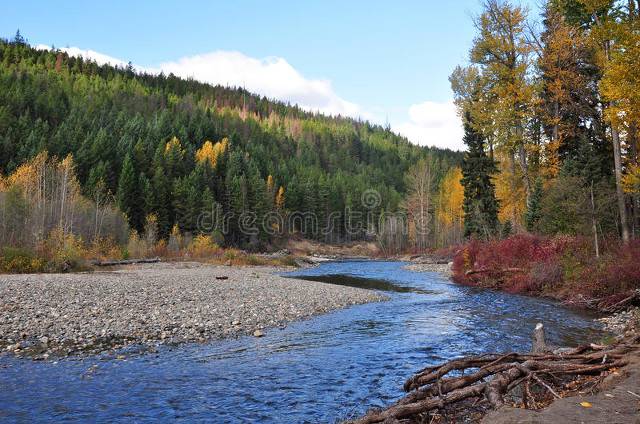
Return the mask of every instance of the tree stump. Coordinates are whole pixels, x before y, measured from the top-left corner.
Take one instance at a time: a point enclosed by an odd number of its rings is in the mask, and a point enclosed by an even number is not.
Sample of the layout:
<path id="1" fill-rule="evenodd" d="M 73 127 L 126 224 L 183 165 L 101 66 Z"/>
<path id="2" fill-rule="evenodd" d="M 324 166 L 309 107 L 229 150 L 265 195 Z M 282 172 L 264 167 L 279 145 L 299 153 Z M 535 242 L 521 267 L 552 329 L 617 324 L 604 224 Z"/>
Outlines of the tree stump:
<path id="1" fill-rule="evenodd" d="M 548 349 L 545 340 L 544 327 L 542 323 L 537 323 L 533 333 L 532 349 L 532 353 L 543 353 L 548 351 Z"/>

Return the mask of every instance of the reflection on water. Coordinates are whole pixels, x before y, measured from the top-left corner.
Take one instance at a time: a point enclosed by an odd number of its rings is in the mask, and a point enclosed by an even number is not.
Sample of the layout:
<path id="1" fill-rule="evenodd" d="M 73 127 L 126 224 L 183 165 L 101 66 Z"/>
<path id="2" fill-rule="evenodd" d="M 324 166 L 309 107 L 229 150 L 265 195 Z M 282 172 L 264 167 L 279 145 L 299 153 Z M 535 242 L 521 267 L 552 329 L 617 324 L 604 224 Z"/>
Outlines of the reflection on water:
<path id="1" fill-rule="evenodd" d="M 358 306 L 269 331 L 264 338 L 245 337 L 240 339 L 162 349 L 158 354 L 149 354 L 120 361 L 97 358 L 64 360 L 55 364 L 0 358 L 0 421 L 37 421 L 148 422 L 157 420 L 227 422 L 331 422 L 364 412 L 368 407 L 385 404 L 400 396 L 402 382 L 413 372 L 429 364 L 461 355 L 492 351 L 525 350 L 530 347 L 530 333 L 536 322 L 545 322 L 550 343 L 558 345 L 575 345 L 602 335 L 591 317 L 564 309 L 549 301 L 456 286 L 437 275 L 407 271 L 397 262 L 352 261 L 327 263 L 291 274 L 305 278 L 385 290 L 391 301 Z M 92 365 L 98 365 L 95 373 L 86 372 Z"/>

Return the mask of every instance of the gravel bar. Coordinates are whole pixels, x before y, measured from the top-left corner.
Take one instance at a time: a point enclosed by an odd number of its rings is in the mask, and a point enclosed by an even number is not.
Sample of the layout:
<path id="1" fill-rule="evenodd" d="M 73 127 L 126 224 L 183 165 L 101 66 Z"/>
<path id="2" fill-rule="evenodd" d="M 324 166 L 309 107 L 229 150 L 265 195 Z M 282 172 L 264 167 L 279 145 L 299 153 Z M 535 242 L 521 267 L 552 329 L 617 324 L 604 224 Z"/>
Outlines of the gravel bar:
<path id="1" fill-rule="evenodd" d="M 241 267 L 213 266 L 194 263 L 164 263 L 160 264 L 135 266 L 121 270 L 104 272 L 59 274 L 0 275 L 0 350 L 37 359 L 47 359 L 50 355 L 61 356 L 98 353 L 133 345 L 154 350 L 153 346 L 162 343 L 204 342 L 213 339 L 246 335 L 263 336 L 265 329 L 281 326 L 289 322 L 353 305 L 384 300 L 384 296 L 374 291 L 276 276 L 277 269 L 268 267 Z"/>

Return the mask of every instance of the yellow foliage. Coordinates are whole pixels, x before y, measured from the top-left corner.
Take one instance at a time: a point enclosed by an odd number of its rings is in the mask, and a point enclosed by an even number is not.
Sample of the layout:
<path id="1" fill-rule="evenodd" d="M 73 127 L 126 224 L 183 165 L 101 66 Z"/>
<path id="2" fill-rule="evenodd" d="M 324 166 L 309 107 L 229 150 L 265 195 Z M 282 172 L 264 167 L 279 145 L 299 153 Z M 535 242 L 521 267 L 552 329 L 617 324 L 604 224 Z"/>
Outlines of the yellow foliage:
<path id="1" fill-rule="evenodd" d="M 45 240 L 41 249 L 44 250 L 44 254 L 55 264 L 61 264 L 65 263 L 72 264 L 76 264 L 80 259 L 84 258 L 85 249 L 81 238 L 71 233 L 66 232 L 61 228 L 56 228 L 51 231 Z"/>
<path id="2" fill-rule="evenodd" d="M 132 230 L 130 233 L 127 245 L 127 250 L 129 258 L 142 258 L 146 257 L 149 247 L 145 240 L 141 240 L 136 230 Z"/>
<path id="3" fill-rule="evenodd" d="M 213 240 L 211 236 L 200 234 L 194 238 L 188 248 L 193 257 L 199 258 L 210 257 L 218 254 L 222 251 L 217 244 Z"/>
<path id="4" fill-rule="evenodd" d="M 195 156 L 197 163 L 203 163 L 208 162 L 211 167 L 214 168 L 216 167 L 218 159 L 226 150 L 228 146 L 228 139 L 224 137 L 221 141 L 214 144 L 210 141 L 206 140 L 201 148 L 196 151 Z"/>
<path id="5" fill-rule="evenodd" d="M 275 201 L 275 205 L 277 209 L 283 209 L 285 204 L 285 192 L 284 187 L 280 186 L 276 195 Z"/>
<path id="6" fill-rule="evenodd" d="M 268 175 L 266 182 L 267 190 L 267 192 L 272 194 L 274 189 L 274 180 L 272 176 L 273 175 Z"/>
<path id="7" fill-rule="evenodd" d="M 617 34 L 616 41 L 612 46 L 610 58 L 604 65 L 604 74 L 600 84 L 600 89 L 604 99 L 611 102 L 605 111 L 606 118 L 615 126 L 629 128 L 631 124 L 637 123 L 640 116 L 640 93 L 638 89 L 640 82 L 640 32 L 640 23 L 635 21 L 629 23 L 619 24 L 613 27 Z"/>
<path id="8" fill-rule="evenodd" d="M 42 152 L 29 161 L 19 166 L 7 179 L 7 185 L 18 185 L 26 189 L 32 188 L 38 186 L 38 176 L 43 174 L 46 164 L 48 160 L 48 156 L 46 152 Z"/>
<path id="9" fill-rule="evenodd" d="M 629 166 L 628 171 L 623 177 L 622 181 L 625 192 L 630 193 L 640 193 L 640 165 L 634 164 Z"/>
<path id="10" fill-rule="evenodd" d="M 500 161 L 500 171 L 496 176 L 494 181 L 496 189 L 496 196 L 500 205 L 498 216 L 500 221 L 503 222 L 510 220 L 514 226 L 521 226 L 523 217 L 526 210 L 526 193 L 521 180 L 517 175 L 514 177 L 511 172 L 502 165 L 505 161 Z"/>
<path id="11" fill-rule="evenodd" d="M 103 237 L 94 239 L 86 252 L 85 256 L 98 259 L 105 260 L 122 259 L 122 251 L 112 236 Z"/>
<path id="12" fill-rule="evenodd" d="M 547 107 L 538 107 L 538 111 L 545 123 L 551 127 L 551 136 L 549 141 L 542 149 L 543 166 L 542 171 L 549 177 L 556 177 L 560 169 L 559 149 L 564 140 L 576 136 L 576 125 L 560 118 L 567 108 L 575 104 L 575 97 L 580 96 L 588 86 L 589 82 L 581 67 L 580 58 L 587 56 L 593 51 L 593 47 L 585 32 L 576 27 L 566 23 L 563 15 L 552 8 L 548 11 L 546 23 L 548 33 L 545 40 L 545 52 L 539 57 L 538 66 L 544 71 L 545 77 L 540 88 L 544 90 L 546 96 Z M 538 101 L 537 106 L 545 106 Z"/>
<path id="13" fill-rule="evenodd" d="M 180 140 L 176 137 L 174 136 L 171 140 L 166 143 L 165 148 L 165 155 L 169 154 L 172 152 L 182 152 L 182 148 Z"/>
<path id="14" fill-rule="evenodd" d="M 451 168 L 445 176 L 440 186 L 438 207 L 437 212 L 437 217 L 442 224 L 449 226 L 462 223 L 464 216 L 463 206 L 464 194 L 464 189 L 461 183 L 462 175 L 462 171 L 460 167 Z"/>
<path id="15" fill-rule="evenodd" d="M 38 273 L 46 271 L 46 262 L 43 258 L 35 257 L 25 253 L 26 254 L 14 254 L 7 258 L 0 255 L 0 272 L 13 273 Z"/>

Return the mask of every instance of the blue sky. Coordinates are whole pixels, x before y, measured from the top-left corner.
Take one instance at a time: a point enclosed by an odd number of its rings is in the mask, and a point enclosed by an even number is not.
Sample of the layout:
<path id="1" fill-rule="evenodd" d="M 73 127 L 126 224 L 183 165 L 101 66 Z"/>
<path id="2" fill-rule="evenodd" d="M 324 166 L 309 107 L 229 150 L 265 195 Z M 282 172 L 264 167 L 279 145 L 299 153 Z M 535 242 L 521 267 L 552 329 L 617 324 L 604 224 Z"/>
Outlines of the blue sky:
<path id="1" fill-rule="evenodd" d="M 450 102 L 452 96 L 447 78 L 456 65 L 465 62 L 475 32 L 470 18 L 480 10 L 480 0 L 434 1 L 303 1 L 186 1 L 114 1 L 102 2 L 68 1 L 61 2 L 41 1 L 6 2 L 0 15 L 0 36 L 11 37 L 18 27 L 31 44 L 76 48 L 95 52 L 152 70 L 167 70 L 215 83 L 245 85 L 248 89 L 301 104 L 310 109 L 361 116 L 383 124 L 388 119 L 394 128 L 420 144 L 459 147 L 460 132 Z"/>

